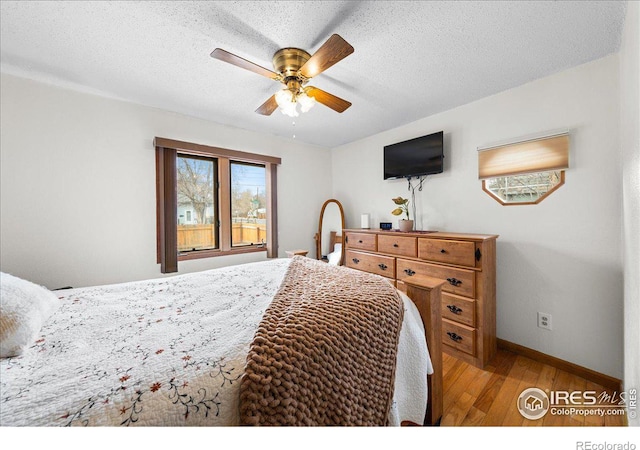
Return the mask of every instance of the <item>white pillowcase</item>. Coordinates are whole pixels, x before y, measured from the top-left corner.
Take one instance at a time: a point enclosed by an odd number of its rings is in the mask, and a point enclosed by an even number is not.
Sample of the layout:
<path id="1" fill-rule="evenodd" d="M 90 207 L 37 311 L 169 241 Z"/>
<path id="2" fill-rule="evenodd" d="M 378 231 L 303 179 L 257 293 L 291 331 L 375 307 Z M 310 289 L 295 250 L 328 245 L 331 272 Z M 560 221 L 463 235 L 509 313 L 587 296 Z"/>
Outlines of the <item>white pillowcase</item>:
<path id="1" fill-rule="evenodd" d="M 60 305 L 60 301 L 54 293 L 43 287 L 11 275 L 0 272 L 0 358 L 15 356 L 22 354 L 27 348 L 33 344 L 43 324 L 56 310 Z"/>
<path id="2" fill-rule="evenodd" d="M 336 243 L 334 246 L 334 251 L 328 255 L 328 263 L 331 265 L 339 265 L 342 254 L 342 244 Z"/>

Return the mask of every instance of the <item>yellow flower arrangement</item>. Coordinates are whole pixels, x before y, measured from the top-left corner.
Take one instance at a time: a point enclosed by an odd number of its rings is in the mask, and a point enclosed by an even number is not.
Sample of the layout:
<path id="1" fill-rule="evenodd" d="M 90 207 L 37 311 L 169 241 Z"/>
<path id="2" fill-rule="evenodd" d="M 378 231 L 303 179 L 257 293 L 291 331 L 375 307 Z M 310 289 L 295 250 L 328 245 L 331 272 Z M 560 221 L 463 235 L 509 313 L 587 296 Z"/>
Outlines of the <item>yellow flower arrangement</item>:
<path id="1" fill-rule="evenodd" d="M 409 200 L 401 197 L 397 197 L 392 199 L 392 200 L 398 207 L 391 212 L 393 215 L 398 216 L 403 214 L 403 212 L 406 216 L 406 219 L 409 220 L 409 210 L 408 208 Z"/>

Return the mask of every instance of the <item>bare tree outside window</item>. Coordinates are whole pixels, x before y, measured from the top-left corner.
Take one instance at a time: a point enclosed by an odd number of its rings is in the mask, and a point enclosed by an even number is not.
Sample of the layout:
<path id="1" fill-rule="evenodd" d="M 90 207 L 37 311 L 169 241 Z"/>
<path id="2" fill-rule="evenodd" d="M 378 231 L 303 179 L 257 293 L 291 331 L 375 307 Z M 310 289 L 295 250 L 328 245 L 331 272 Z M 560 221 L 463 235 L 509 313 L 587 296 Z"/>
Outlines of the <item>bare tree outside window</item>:
<path id="1" fill-rule="evenodd" d="M 176 163 L 176 180 L 178 207 L 178 249 L 180 252 L 217 248 L 217 231 L 215 197 L 216 171 L 216 161 L 212 158 L 201 158 L 178 155 Z"/>

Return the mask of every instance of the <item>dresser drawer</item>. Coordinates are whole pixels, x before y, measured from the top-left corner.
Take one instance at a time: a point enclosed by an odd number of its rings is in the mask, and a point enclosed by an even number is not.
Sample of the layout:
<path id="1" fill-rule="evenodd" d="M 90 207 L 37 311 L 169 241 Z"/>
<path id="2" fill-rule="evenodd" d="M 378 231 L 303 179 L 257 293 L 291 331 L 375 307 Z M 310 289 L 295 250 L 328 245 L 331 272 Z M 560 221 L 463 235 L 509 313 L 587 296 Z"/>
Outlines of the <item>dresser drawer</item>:
<path id="1" fill-rule="evenodd" d="M 376 234 L 360 233 L 347 233 L 346 247 L 360 249 L 364 250 L 377 251 L 376 238 Z"/>
<path id="2" fill-rule="evenodd" d="M 471 267 L 475 267 L 475 242 L 424 238 L 418 239 L 418 258 L 423 259 L 450 264 L 466 266 Z"/>
<path id="3" fill-rule="evenodd" d="M 412 291 L 411 285 L 422 286 L 437 286 L 441 296 L 434 306 L 439 309 L 443 329 L 436 338 L 447 353 L 461 360 L 480 368 L 486 367 L 497 353 L 495 304 L 496 235 L 443 232 L 421 233 L 417 232 L 405 233 L 371 229 L 343 229 L 345 240 L 345 265 L 354 269 L 382 275 L 401 292 Z"/>
<path id="4" fill-rule="evenodd" d="M 415 279 L 425 276 L 442 279 L 448 281 L 442 286 L 442 291 L 472 298 L 475 298 L 475 271 L 462 269 L 403 259 L 397 259 L 397 279 L 402 281 L 406 280 Z"/>
<path id="5" fill-rule="evenodd" d="M 443 344 L 456 348 L 458 350 L 473 356 L 475 356 L 475 329 L 459 324 L 450 321 L 446 319 L 442 319 L 442 340 Z"/>
<path id="6" fill-rule="evenodd" d="M 417 237 L 382 235 L 378 235 L 378 252 L 410 257 L 416 257 L 417 253 Z"/>
<path id="7" fill-rule="evenodd" d="M 447 319 L 467 325 L 471 327 L 475 327 L 475 300 L 470 299 L 443 292 L 441 296 L 442 306 L 442 317 Z"/>
<path id="8" fill-rule="evenodd" d="M 346 263 L 347 267 L 356 269 L 376 274 L 390 278 L 395 278 L 395 258 L 379 255 L 348 250 L 346 252 Z"/>

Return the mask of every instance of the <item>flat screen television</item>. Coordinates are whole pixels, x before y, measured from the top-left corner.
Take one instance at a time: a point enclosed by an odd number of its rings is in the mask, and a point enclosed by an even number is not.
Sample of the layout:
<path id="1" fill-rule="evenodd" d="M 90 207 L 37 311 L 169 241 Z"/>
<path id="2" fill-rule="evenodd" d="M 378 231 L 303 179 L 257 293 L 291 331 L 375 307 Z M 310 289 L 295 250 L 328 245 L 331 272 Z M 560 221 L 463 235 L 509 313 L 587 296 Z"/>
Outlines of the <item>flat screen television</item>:
<path id="1" fill-rule="evenodd" d="M 443 172 L 443 131 L 435 133 L 390 145 L 384 146 L 384 179 L 395 179 L 428 175 L 435 174 Z"/>

